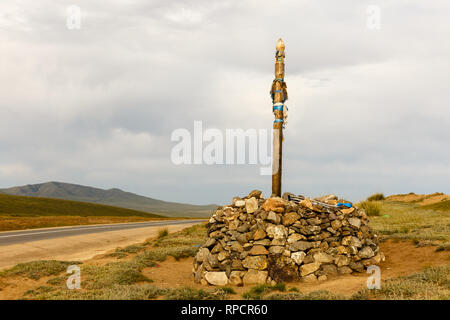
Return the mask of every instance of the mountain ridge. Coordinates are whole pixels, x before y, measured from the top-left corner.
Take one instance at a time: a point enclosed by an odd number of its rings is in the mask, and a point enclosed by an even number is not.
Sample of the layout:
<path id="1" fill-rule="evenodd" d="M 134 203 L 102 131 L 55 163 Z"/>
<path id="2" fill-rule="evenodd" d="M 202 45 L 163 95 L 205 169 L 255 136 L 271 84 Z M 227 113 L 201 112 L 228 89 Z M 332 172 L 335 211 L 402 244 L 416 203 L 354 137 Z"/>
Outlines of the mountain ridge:
<path id="1" fill-rule="evenodd" d="M 35 197 L 52 198 L 77 201 L 101 204 L 142 211 L 155 214 L 159 214 L 170 217 L 205 217 L 210 216 L 212 212 L 217 206 L 213 204 L 205 205 L 196 205 L 165 201 L 139 195 L 116 188 L 105 189 L 63 182 L 51 181 L 43 183 L 26 185 L 0 189 L 0 193 L 12 195 Z"/>

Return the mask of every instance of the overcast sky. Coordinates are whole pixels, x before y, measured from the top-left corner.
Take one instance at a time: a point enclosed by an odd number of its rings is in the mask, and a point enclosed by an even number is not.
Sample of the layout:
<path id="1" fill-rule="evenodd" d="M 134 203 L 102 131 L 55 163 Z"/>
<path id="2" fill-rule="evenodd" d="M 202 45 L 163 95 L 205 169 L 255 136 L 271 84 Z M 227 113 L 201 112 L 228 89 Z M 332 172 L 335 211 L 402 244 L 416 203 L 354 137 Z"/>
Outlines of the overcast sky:
<path id="1" fill-rule="evenodd" d="M 288 87 L 289 122 L 285 131 L 283 191 L 312 196 L 334 193 L 356 202 L 374 192 L 395 193 L 450 192 L 450 3 L 446 1 L 385 0 L 321 1 L 210 1 L 102 0 L 90 1 L 2 0 L 0 7 L 0 188 L 55 180 L 104 188 L 114 187 L 159 199 L 202 204 L 230 202 L 233 196 L 246 194 L 255 187 L 270 195 L 271 176 L 261 176 L 257 165 L 173 165 L 169 155 L 175 143 L 169 139 L 174 129 L 183 128 L 193 131 L 193 120 L 202 120 L 204 128 L 267 128 L 271 128 L 273 117 L 269 89 L 273 79 L 275 42 L 281 36 L 286 44 L 286 80 Z M 67 28 L 67 6 L 75 4 L 81 9 L 81 29 Z M 380 7 L 379 30 L 367 21 L 373 17 L 368 5 Z"/>

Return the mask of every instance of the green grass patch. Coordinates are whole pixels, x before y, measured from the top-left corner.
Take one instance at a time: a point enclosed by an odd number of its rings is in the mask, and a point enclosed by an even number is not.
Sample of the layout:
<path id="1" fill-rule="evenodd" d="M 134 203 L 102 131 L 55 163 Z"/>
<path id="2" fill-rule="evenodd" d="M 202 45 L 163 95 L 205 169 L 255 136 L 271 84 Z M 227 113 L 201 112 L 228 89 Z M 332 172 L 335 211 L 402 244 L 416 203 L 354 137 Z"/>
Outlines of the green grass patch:
<path id="1" fill-rule="evenodd" d="M 77 264 L 81 264 L 81 262 L 75 261 L 68 261 L 46 260 L 41 260 L 39 261 L 34 261 L 25 263 L 21 263 L 9 269 L 0 272 L 0 277 L 13 276 L 23 276 L 35 280 L 37 280 L 43 277 L 54 275 L 58 275 L 63 272 L 65 272 L 68 266 Z"/>
<path id="2" fill-rule="evenodd" d="M 260 300 L 264 297 L 263 296 L 273 291 L 279 291 L 284 292 L 286 289 L 286 285 L 283 283 L 278 283 L 274 285 L 262 284 L 254 286 L 248 291 L 243 294 L 243 298 L 247 300 Z"/>

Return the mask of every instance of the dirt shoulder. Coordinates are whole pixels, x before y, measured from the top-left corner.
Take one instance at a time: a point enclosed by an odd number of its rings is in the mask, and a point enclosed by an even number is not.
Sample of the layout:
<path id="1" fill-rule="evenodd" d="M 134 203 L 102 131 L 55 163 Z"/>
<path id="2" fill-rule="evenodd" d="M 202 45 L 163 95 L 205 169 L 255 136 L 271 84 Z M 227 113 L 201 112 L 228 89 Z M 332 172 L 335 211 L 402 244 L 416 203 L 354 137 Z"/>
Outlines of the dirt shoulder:
<path id="1" fill-rule="evenodd" d="M 53 239 L 37 241 L 20 244 L 1 246 L 0 255 L 0 269 L 11 267 L 19 263 L 37 260 L 87 260 L 97 255 L 101 254 L 119 247 L 127 246 L 135 243 L 142 242 L 149 238 L 156 236 L 158 232 L 163 226 L 153 226 L 134 229 L 114 231 L 76 236 Z M 196 223 L 185 223 L 187 224 L 172 225 L 164 226 L 171 232 L 176 232 Z"/>

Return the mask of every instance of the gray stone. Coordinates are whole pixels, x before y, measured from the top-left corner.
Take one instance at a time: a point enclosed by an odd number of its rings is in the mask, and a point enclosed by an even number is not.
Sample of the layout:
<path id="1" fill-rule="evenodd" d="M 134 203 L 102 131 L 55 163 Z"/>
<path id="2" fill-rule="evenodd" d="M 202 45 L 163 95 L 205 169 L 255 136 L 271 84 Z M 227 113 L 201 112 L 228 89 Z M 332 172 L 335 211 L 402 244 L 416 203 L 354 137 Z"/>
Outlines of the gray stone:
<path id="1" fill-rule="evenodd" d="M 227 277 L 225 272 L 208 272 L 205 274 L 205 278 L 208 283 L 212 285 L 222 286 L 228 284 L 228 277 Z"/>
<path id="2" fill-rule="evenodd" d="M 341 274 L 351 274 L 353 272 L 351 268 L 347 266 L 343 266 L 338 268 L 338 273 Z"/>
<path id="3" fill-rule="evenodd" d="M 202 262 L 207 261 L 209 254 L 210 256 L 210 251 L 206 248 L 202 248 L 197 252 L 196 256 L 196 260 L 199 262 Z"/>
<path id="4" fill-rule="evenodd" d="M 284 251 L 284 247 L 282 246 L 270 246 L 269 248 L 269 252 L 272 254 L 282 254 Z"/>
<path id="5" fill-rule="evenodd" d="M 254 245 L 249 252 L 249 255 L 265 255 L 269 253 L 265 247 L 261 245 Z"/>
<path id="6" fill-rule="evenodd" d="M 347 256 L 341 255 L 339 255 L 335 257 L 334 262 L 335 263 L 337 267 L 347 266 L 350 262 L 351 260 Z"/>
<path id="7" fill-rule="evenodd" d="M 270 211 L 267 216 L 266 220 L 267 220 L 275 224 L 278 224 L 280 219 L 275 212 L 271 211 Z"/>
<path id="8" fill-rule="evenodd" d="M 358 256 L 361 258 L 365 259 L 373 257 L 375 254 L 371 248 L 372 247 L 366 246 L 359 251 Z"/>
<path id="9" fill-rule="evenodd" d="M 314 261 L 321 263 L 330 263 L 334 260 L 332 256 L 327 254 L 323 252 L 318 252 L 314 254 L 313 255 Z"/>
<path id="10" fill-rule="evenodd" d="M 306 255 L 305 252 L 299 251 L 295 252 L 292 252 L 290 256 L 293 261 L 298 265 L 300 265 L 303 261 Z"/>
<path id="11" fill-rule="evenodd" d="M 316 262 L 312 262 L 314 263 L 305 264 L 300 267 L 300 275 L 303 277 L 316 271 L 320 268 L 320 263 Z"/>
<path id="12" fill-rule="evenodd" d="M 361 220 L 357 218 L 353 218 L 353 217 L 348 219 L 349 224 L 356 228 L 359 228 L 361 225 Z"/>
<path id="13" fill-rule="evenodd" d="M 244 285 L 263 284 L 265 284 L 268 276 L 268 272 L 266 271 L 262 271 L 251 269 L 244 274 L 243 281 Z"/>
<path id="14" fill-rule="evenodd" d="M 260 255 L 262 256 L 247 256 L 242 262 L 244 267 L 248 269 L 263 270 L 267 269 L 268 261 L 267 262 L 267 258 L 268 257 Z"/>
<path id="15" fill-rule="evenodd" d="M 257 209 L 258 211 L 258 201 L 255 197 L 251 197 L 251 198 L 246 200 L 245 203 L 246 212 L 249 213 L 254 213 Z"/>
<path id="16" fill-rule="evenodd" d="M 289 250 L 294 251 L 304 251 L 309 249 L 313 246 L 312 243 L 311 243 L 307 241 L 298 241 L 293 243 L 289 246 Z"/>

